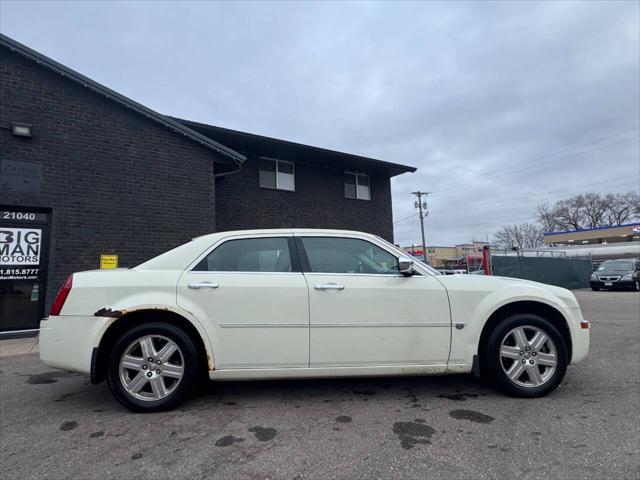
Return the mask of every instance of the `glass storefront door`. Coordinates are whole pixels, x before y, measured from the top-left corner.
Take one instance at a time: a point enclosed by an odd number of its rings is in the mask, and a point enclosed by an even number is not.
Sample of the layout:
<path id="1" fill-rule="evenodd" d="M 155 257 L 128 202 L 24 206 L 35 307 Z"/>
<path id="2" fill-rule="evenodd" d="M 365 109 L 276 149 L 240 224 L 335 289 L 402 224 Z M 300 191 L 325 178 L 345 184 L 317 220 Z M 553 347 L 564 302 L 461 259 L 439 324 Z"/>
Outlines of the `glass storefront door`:
<path id="1" fill-rule="evenodd" d="M 0 333 L 21 330 L 36 329 L 44 313 L 48 257 L 50 214 L 46 211 L 26 208 L 0 206 Z"/>

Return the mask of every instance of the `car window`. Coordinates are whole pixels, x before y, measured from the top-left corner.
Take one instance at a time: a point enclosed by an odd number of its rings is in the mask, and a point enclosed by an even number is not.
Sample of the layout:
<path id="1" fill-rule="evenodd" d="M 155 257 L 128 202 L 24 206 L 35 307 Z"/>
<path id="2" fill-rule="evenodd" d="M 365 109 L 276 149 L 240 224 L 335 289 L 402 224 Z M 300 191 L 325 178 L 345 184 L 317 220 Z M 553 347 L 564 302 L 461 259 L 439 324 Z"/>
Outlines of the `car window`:
<path id="1" fill-rule="evenodd" d="M 256 272 L 292 272 L 291 258 L 287 238 L 251 238 L 226 241 L 211 252 L 196 266 L 195 271 L 233 271 Z"/>
<path id="2" fill-rule="evenodd" d="M 371 274 L 386 274 L 395 275 L 399 274 L 398 261 L 396 257 L 385 250 L 369 242 L 360 239 L 325 237 L 303 237 L 302 241 L 309 263 L 310 271 L 318 273 L 348 273 Z"/>
<path id="3" fill-rule="evenodd" d="M 598 269 L 598 271 L 609 270 L 633 270 L 634 266 L 632 261 L 627 260 L 609 260 L 602 263 Z"/>

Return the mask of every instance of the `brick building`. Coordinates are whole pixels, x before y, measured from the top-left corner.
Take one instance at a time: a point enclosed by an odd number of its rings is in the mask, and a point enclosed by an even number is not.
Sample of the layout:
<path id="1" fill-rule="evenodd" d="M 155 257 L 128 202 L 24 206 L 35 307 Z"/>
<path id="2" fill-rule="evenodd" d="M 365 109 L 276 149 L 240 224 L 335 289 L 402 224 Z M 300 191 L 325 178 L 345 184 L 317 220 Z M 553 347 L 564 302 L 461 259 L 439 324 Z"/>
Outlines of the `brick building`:
<path id="1" fill-rule="evenodd" d="M 295 227 L 341 228 L 367 231 L 393 240 L 390 177 L 416 169 L 368 158 L 172 118 L 153 111 L 89 79 L 7 37 L 0 35 L 0 332 L 36 328 L 64 278 L 71 272 L 100 267 L 100 254 L 118 254 L 119 266 L 130 267 L 201 234 L 232 229 Z"/>

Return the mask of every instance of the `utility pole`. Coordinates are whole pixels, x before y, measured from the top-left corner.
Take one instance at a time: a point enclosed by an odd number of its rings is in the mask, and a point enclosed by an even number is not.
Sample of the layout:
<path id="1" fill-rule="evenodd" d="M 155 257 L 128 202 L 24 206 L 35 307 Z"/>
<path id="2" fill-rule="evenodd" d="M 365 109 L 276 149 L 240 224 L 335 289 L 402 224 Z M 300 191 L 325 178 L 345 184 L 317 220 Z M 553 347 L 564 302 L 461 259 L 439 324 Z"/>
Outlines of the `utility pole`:
<path id="1" fill-rule="evenodd" d="M 415 191 L 417 192 L 412 192 L 417 198 L 416 202 L 414 203 L 414 207 L 418 209 L 419 213 L 421 230 L 422 241 L 423 255 L 424 262 L 427 263 L 427 255 L 425 239 L 424 224 L 424 218 L 428 215 L 426 199 L 423 203 L 422 197 L 426 198 L 430 192 Z"/>

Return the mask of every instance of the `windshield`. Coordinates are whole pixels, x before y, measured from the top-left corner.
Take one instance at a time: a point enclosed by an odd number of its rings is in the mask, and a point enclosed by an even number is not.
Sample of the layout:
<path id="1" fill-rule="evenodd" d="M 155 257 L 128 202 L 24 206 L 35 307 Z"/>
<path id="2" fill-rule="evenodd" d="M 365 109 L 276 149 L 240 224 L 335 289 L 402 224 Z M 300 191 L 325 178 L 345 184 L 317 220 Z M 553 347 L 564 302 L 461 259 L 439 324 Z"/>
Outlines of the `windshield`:
<path id="1" fill-rule="evenodd" d="M 632 261 L 624 260 L 614 260 L 610 261 L 606 261 L 602 263 L 598 269 L 598 271 L 607 270 L 633 270 L 634 266 Z"/>

